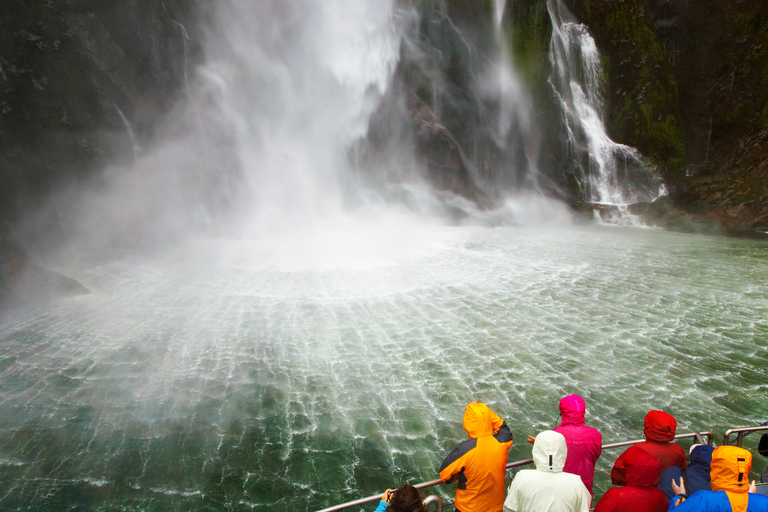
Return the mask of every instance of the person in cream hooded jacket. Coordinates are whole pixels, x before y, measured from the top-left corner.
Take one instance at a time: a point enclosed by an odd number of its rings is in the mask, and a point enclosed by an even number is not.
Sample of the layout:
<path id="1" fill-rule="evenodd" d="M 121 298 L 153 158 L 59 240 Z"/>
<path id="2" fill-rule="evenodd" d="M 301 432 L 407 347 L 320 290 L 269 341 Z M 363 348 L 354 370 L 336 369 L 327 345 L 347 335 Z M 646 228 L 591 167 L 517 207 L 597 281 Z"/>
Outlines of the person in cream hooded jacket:
<path id="1" fill-rule="evenodd" d="M 545 431 L 537 435 L 533 447 L 533 459 L 536 466 L 536 470 L 522 470 L 517 473 L 510 486 L 503 508 L 505 512 L 588 512 L 592 496 L 578 475 L 563 472 L 567 453 L 565 437 L 560 433 L 552 431 Z"/>

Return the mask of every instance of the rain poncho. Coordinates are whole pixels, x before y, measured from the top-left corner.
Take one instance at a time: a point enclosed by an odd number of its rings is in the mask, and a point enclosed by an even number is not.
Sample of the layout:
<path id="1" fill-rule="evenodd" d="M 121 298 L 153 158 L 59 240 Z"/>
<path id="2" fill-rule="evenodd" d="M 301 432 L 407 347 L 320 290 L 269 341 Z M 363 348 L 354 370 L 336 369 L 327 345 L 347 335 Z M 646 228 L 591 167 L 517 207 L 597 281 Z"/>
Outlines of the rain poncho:
<path id="1" fill-rule="evenodd" d="M 711 469 L 711 483 L 712 491 L 700 491 L 688 498 L 681 495 L 674 497 L 670 500 L 670 510 L 677 512 L 693 511 L 700 512 L 768 512 L 768 497 L 761 495 L 748 493 L 749 483 L 749 473 L 751 469 L 752 457 L 750 451 L 734 446 L 722 446 L 715 449 L 712 456 Z"/>
<path id="2" fill-rule="evenodd" d="M 512 435 L 505 421 L 483 403 L 473 402 L 466 407 L 462 427 L 467 431 L 469 439 L 459 444 L 445 459 L 440 467 L 440 478 L 447 483 L 458 480 L 455 503 L 455 508 L 462 512 L 501 512 L 504 500 L 504 482 L 509 449 L 513 442 Z"/>
<path id="3" fill-rule="evenodd" d="M 559 407 L 562 419 L 561 425 L 553 430 L 560 433 L 565 437 L 567 448 L 567 457 L 563 471 L 579 475 L 590 493 L 592 495 L 595 463 L 601 454 L 602 446 L 602 436 L 596 429 L 585 425 L 585 401 L 580 395 L 570 395 L 563 398 L 560 402 Z"/>
<path id="4" fill-rule="evenodd" d="M 537 435 L 533 447 L 533 459 L 536 466 L 536 470 L 522 470 L 517 473 L 510 485 L 504 507 L 504 512 L 588 512 L 591 496 L 578 475 L 563 472 L 567 453 L 566 440 L 562 434 L 552 431 L 546 431 Z"/>
<path id="5" fill-rule="evenodd" d="M 654 486 L 659 474 L 659 465 L 655 458 L 639 447 L 633 446 L 626 451 L 625 464 L 627 483 L 626 487 L 616 487 L 608 490 L 603 496 L 595 508 L 594 512 L 664 512 L 668 510 L 667 498 L 663 491 Z"/>
<path id="6" fill-rule="evenodd" d="M 669 443 L 674 439 L 676 428 L 676 420 L 669 414 L 662 411 L 651 411 L 645 416 L 644 426 L 645 442 L 634 444 L 653 456 L 659 463 L 661 473 L 671 466 L 677 466 L 683 468 L 687 468 L 687 461 L 684 451 L 679 445 Z M 611 472 L 611 479 L 614 485 L 626 485 L 626 479 L 624 463 L 625 451 L 617 460 Z M 660 481 L 660 476 L 656 483 Z"/>
<path id="7" fill-rule="evenodd" d="M 690 462 L 687 466 L 685 483 L 688 496 L 700 490 L 711 490 L 710 481 L 710 465 L 712 458 L 713 447 L 705 445 L 694 445 L 690 457 Z M 667 499 L 672 498 L 674 495 L 671 484 L 672 480 L 679 483 L 682 473 L 680 467 L 674 466 L 665 470 L 662 474 L 660 483 L 658 487 L 665 492 Z"/>

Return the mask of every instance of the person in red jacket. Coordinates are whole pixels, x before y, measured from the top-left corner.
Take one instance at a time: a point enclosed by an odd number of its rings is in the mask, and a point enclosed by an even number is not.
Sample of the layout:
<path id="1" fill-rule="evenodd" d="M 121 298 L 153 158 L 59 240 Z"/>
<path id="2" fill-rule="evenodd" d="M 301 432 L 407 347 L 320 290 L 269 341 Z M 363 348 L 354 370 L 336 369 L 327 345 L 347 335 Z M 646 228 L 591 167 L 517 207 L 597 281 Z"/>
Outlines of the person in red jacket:
<path id="1" fill-rule="evenodd" d="M 593 492 L 594 469 L 597 460 L 600 456 L 602 449 L 602 437 L 598 430 L 585 425 L 585 412 L 586 408 L 584 399 L 578 395 L 569 395 L 560 400 L 559 407 L 562 419 L 560 426 L 552 430 L 560 433 L 565 437 L 567 446 L 567 457 L 563 471 L 579 475 L 591 496 Z"/>
<path id="2" fill-rule="evenodd" d="M 657 481 L 661 473 L 658 461 L 646 451 L 636 444 L 624 452 L 624 466 L 626 475 L 627 485 L 623 487 L 615 487 L 608 490 L 600 500 L 593 512 L 666 512 L 669 507 L 665 493 L 661 490 L 655 487 Z"/>
<path id="3" fill-rule="evenodd" d="M 469 438 L 458 445 L 445 459 L 439 469 L 441 480 L 447 484 L 458 480 L 455 503 L 456 512 L 501 512 L 505 497 L 504 488 L 509 449 L 513 443 L 513 436 L 505 421 L 501 418 L 486 405 L 475 401 L 466 406 L 463 422 L 463 427 L 467 432 Z"/>
<path id="4" fill-rule="evenodd" d="M 645 441 L 634 445 L 646 451 L 658 461 L 661 472 L 672 466 L 687 468 L 687 460 L 683 450 L 679 445 L 670 443 L 674 438 L 677 424 L 675 419 L 669 414 L 662 411 L 651 411 L 645 416 L 644 428 Z M 626 485 L 625 460 L 627 449 L 617 460 L 613 467 L 611 474 L 611 480 L 614 485 Z M 654 485 L 658 485 L 660 476 Z"/>

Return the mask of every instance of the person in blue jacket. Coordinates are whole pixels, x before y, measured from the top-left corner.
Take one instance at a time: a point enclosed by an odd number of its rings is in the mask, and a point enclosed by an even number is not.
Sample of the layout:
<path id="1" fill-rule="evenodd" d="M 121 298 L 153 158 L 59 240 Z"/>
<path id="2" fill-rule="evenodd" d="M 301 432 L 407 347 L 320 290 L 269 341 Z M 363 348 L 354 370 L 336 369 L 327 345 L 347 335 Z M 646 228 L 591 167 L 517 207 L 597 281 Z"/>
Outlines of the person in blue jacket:
<path id="1" fill-rule="evenodd" d="M 406 484 L 397 489 L 388 489 L 383 494 L 375 512 L 424 512 L 425 508 L 423 504 L 422 499 L 416 488 L 410 485 Z"/>
<path id="2" fill-rule="evenodd" d="M 670 511 L 679 512 L 768 512 L 768 497 L 756 493 L 756 484 L 754 480 L 750 486 L 749 479 L 749 473 L 751 469 L 752 457 L 750 452 L 739 447 L 726 445 L 718 447 L 713 451 L 711 466 L 711 491 L 700 491 L 688 497 L 682 481 L 678 484 L 673 481 L 672 485 L 675 495 L 670 501 Z"/>
<path id="3" fill-rule="evenodd" d="M 687 466 L 685 478 L 685 484 L 689 495 L 701 490 L 711 490 L 710 479 L 710 465 L 712 458 L 712 454 L 714 447 L 701 444 L 696 444 L 691 447 L 690 454 L 690 461 Z M 662 473 L 660 482 L 658 488 L 665 492 L 668 500 L 672 498 L 675 494 L 672 488 L 672 481 L 679 481 L 682 474 L 681 467 L 673 466 L 667 469 Z"/>

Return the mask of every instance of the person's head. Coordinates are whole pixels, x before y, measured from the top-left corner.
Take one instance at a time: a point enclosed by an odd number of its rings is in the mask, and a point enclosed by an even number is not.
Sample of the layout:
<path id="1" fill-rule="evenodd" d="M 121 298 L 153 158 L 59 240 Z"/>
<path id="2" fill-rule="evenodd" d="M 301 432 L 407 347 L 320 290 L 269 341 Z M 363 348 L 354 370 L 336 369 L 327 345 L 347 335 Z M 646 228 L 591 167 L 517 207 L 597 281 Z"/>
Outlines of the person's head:
<path id="1" fill-rule="evenodd" d="M 493 426 L 491 412 L 486 404 L 478 402 L 472 402 L 466 406 L 465 413 L 463 419 L 463 428 L 467 431 L 469 438 L 476 438 L 488 436 L 493 434 Z"/>
<path id="2" fill-rule="evenodd" d="M 690 450 L 690 460 L 692 464 L 706 465 L 710 465 L 712 460 L 712 455 L 714 448 L 710 446 L 702 444 L 693 444 Z"/>
<path id="3" fill-rule="evenodd" d="M 386 509 L 389 512 L 424 512 L 424 506 L 421 498 L 416 488 L 411 485 L 406 484 L 395 490 Z"/>
<path id="4" fill-rule="evenodd" d="M 751 469 L 752 461 L 752 454 L 747 450 L 734 446 L 721 446 L 714 449 L 710 465 L 711 489 L 715 491 L 723 490 L 738 493 L 747 493 L 749 486 L 749 473 Z"/>
<path id="5" fill-rule="evenodd" d="M 659 464 L 657 460 L 647 452 L 638 446 L 632 446 L 626 450 L 624 457 L 625 464 L 627 485 L 633 487 L 638 487 L 643 488 L 656 486 L 659 482 L 661 473 Z"/>
<path id="6" fill-rule="evenodd" d="M 555 473 L 563 471 L 567 454 L 567 447 L 565 438 L 562 434 L 549 430 L 539 433 L 536 437 L 533 447 L 532 456 L 537 470 Z"/>
<path id="7" fill-rule="evenodd" d="M 559 404 L 559 408 L 562 419 L 561 425 L 571 425 L 580 426 L 585 424 L 585 412 L 586 408 L 584 399 L 581 396 L 573 394 L 562 398 Z"/>
<path id="8" fill-rule="evenodd" d="M 668 442 L 674 439 L 677 424 L 673 416 L 663 411 L 650 411 L 646 416 L 644 422 L 644 432 L 646 439 L 658 442 Z"/>

